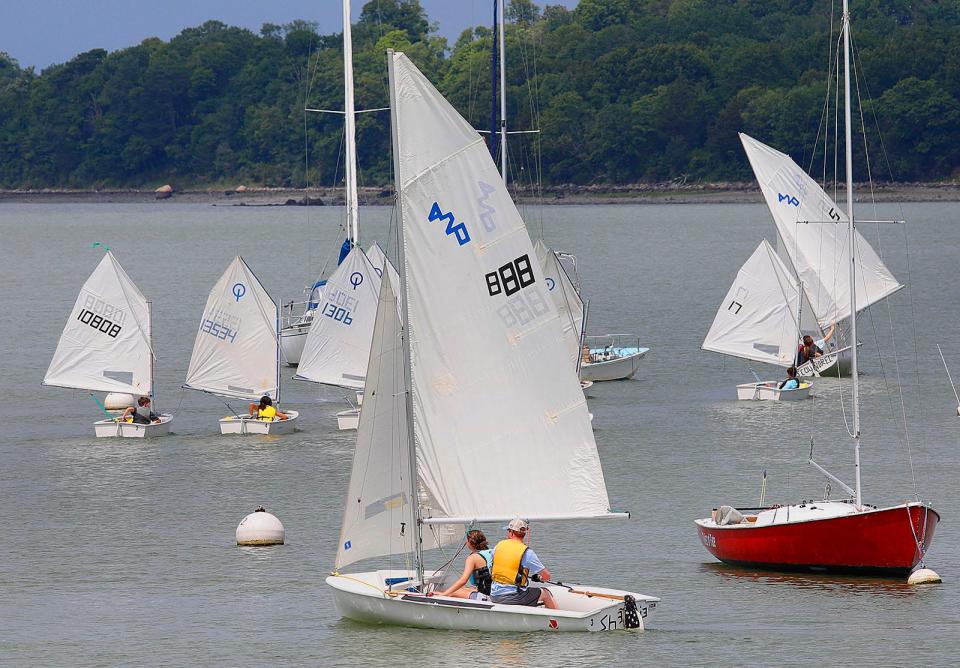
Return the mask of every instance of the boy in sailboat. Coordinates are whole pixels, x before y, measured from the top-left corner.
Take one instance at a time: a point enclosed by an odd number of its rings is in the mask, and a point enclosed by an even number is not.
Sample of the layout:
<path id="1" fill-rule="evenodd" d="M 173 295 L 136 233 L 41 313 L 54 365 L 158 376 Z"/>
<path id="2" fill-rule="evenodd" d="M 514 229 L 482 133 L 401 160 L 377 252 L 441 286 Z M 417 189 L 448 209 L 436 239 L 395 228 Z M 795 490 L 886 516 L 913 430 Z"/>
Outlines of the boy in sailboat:
<path id="1" fill-rule="evenodd" d="M 480 530 L 472 530 L 467 533 L 466 542 L 472 553 L 466 558 L 463 572 L 458 580 L 438 595 L 461 598 L 486 599 L 491 590 L 491 580 L 492 552 L 489 548 L 486 536 Z"/>
<path id="2" fill-rule="evenodd" d="M 492 569 L 491 601 L 498 604 L 536 606 L 541 603 L 550 610 L 558 607 L 550 591 L 546 589 L 532 588 L 527 587 L 529 580 L 541 581 L 551 579 L 551 574 L 542 563 L 534 551 L 525 544 L 524 539 L 529 526 L 525 520 L 517 518 L 510 521 L 507 530 L 507 538 L 499 542 L 493 551 Z"/>
<path id="3" fill-rule="evenodd" d="M 139 424 L 145 424 L 158 423 L 161 421 L 159 416 L 152 411 L 150 405 L 150 397 L 142 396 L 138 399 L 136 407 L 130 406 L 125 409 L 120 419 L 122 421 L 129 421 Z"/>

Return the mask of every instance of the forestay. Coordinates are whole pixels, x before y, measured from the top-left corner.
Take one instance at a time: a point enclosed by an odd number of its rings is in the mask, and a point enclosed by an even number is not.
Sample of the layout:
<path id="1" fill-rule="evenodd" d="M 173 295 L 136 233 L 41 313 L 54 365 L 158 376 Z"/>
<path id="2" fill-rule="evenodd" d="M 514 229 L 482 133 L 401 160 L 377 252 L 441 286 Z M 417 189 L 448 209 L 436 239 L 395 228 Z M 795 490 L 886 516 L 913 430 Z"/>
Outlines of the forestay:
<path id="1" fill-rule="evenodd" d="M 210 292 L 201 318 L 186 377 L 185 387 L 209 392 L 220 396 L 253 400 L 265 395 L 278 400 L 278 307 L 242 258 L 238 256 L 231 263 Z"/>
<path id="2" fill-rule="evenodd" d="M 785 249 L 817 315 L 820 326 L 824 328 L 849 316 L 850 310 L 848 243 L 846 216 L 827 194 L 788 156 L 742 133 L 740 138 L 774 220 Z M 859 232 L 855 232 L 856 254 L 856 304 L 859 311 L 891 294 L 902 287 Z"/>
<path id="3" fill-rule="evenodd" d="M 592 517 L 609 515 L 608 497 L 584 397 L 564 340 L 560 321 L 526 229 L 479 134 L 464 120 L 404 55 L 396 52 L 394 85 L 399 197 L 402 221 L 406 285 L 410 332 L 413 403 L 419 477 L 429 499 L 420 506 L 426 522 L 431 518 Z"/>
<path id="4" fill-rule="evenodd" d="M 354 389 L 363 389 L 380 285 L 380 277 L 362 249 L 354 247 L 324 285 L 323 296 L 306 339 L 295 378 Z"/>
<path id="5" fill-rule="evenodd" d="M 150 395 L 152 358 L 149 305 L 146 299 L 108 250 L 97 267 L 84 284 L 64 328 L 43 382 L 47 385 L 94 391 L 130 393 L 136 395 Z"/>
<path id="6" fill-rule="evenodd" d="M 581 338 L 584 316 L 584 303 L 561 263 L 556 253 L 547 247 L 541 238 L 535 245 L 535 250 L 539 264 L 544 274 L 545 284 L 560 317 L 564 338 L 571 360 L 575 367 L 580 357 Z"/>
<path id="7" fill-rule="evenodd" d="M 403 359 L 396 294 L 392 280 L 388 277 L 382 283 L 368 365 L 367 382 L 357 435 L 357 440 L 343 518 L 336 562 L 338 569 L 362 559 L 380 556 L 413 552 L 414 520 L 410 498 L 407 419 Z M 459 541 L 463 533 L 452 527 L 442 527 L 423 533 L 424 549 Z"/>
<path id="8" fill-rule="evenodd" d="M 745 359 L 786 367 L 794 364 L 798 343 L 798 300 L 801 289 L 767 240 L 763 240 L 741 269 L 720 307 L 702 346 L 704 350 L 726 354 Z"/>

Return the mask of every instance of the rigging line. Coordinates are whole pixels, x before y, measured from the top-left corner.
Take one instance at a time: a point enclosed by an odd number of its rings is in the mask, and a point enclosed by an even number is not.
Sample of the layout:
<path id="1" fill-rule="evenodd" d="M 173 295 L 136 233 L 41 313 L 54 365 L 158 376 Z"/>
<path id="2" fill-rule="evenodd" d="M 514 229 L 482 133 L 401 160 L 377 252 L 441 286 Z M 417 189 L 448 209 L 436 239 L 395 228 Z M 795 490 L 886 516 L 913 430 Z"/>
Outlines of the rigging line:
<path id="1" fill-rule="evenodd" d="M 904 395 L 901 368 L 899 357 L 897 350 L 892 307 L 890 299 L 885 299 L 887 311 L 896 373 L 897 386 L 903 423 L 903 439 L 902 444 L 906 449 L 914 490 L 914 496 L 919 500 L 917 484 L 910 440 L 910 434 Z M 859 53 L 851 34 L 851 47 L 854 53 L 854 70 L 857 92 L 858 108 L 860 117 L 868 175 L 875 214 L 877 210 L 872 174 L 859 81 L 859 74 L 862 64 L 859 58 Z M 915 364 L 917 371 L 917 387 L 922 421 L 922 400 L 919 394 L 919 356 L 917 348 L 916 332 L 914 328 Z M 883 250 L 880 226 L 877 226 L 877 242 L 880 259 L 883 260 Z M 905 226 L 904 233 L 906 259 L 909 267 L 909 252 Z M 868 101 L 872 101 L 865 80 L 864 85 Z M 871 323 L 873 326 L 873 317 L 871 308 Z M 908 277 L 908 287 L 912 284 Z M 911 307 L 913 302 L 911 292 Z M 884 381 L 886 386 L 886 375 Z"/>
<path id="2" fill-rule="evenodd" d="M 941 348 L 939 344 L 937 344 L 937 348 L 946 372 L 948 379 L 953 390 L 959 407 L 960 407 L 960 394 L 958 394 L 956 387 L 954 383 Z"/>

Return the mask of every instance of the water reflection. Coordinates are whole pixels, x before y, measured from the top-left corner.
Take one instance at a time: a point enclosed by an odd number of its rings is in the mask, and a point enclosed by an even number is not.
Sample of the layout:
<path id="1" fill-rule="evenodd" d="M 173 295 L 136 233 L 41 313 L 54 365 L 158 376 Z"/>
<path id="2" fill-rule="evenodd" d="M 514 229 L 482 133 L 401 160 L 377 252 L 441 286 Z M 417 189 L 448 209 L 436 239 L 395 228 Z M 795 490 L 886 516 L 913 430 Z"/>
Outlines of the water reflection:
<path id="1" fill-rule="evenodd" d="M 919 591 L 917 587 L 907 584 L 906 578 L 833 574 L 801 573 L 793 573 L 759 570 L 747 567 L 736 566 L 720 563 L 704 563 L 699 566 L 700 572 L 714 575 L 728 582 L 750 582 L 774 585 L 783 585 L 798 589 L 838 593 L 879 595 L 904 598 L 913 596 Z"/>

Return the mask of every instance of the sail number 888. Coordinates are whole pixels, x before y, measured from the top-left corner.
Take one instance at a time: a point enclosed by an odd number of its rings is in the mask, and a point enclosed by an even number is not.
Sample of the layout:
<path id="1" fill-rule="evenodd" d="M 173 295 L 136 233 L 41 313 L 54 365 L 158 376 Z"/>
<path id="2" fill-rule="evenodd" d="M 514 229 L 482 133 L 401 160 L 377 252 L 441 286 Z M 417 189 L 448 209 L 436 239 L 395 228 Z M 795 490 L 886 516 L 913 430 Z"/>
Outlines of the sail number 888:
<path id="1" fill-rule="evenodd" d="M 535 278 L 529 257 L 525 254 L 513 261 L 505 264 L 495 271 L 485 274 L 485 278 L 488 291 L 491 297 L 504 293 L 508 297 L 535 282 Z"/>

